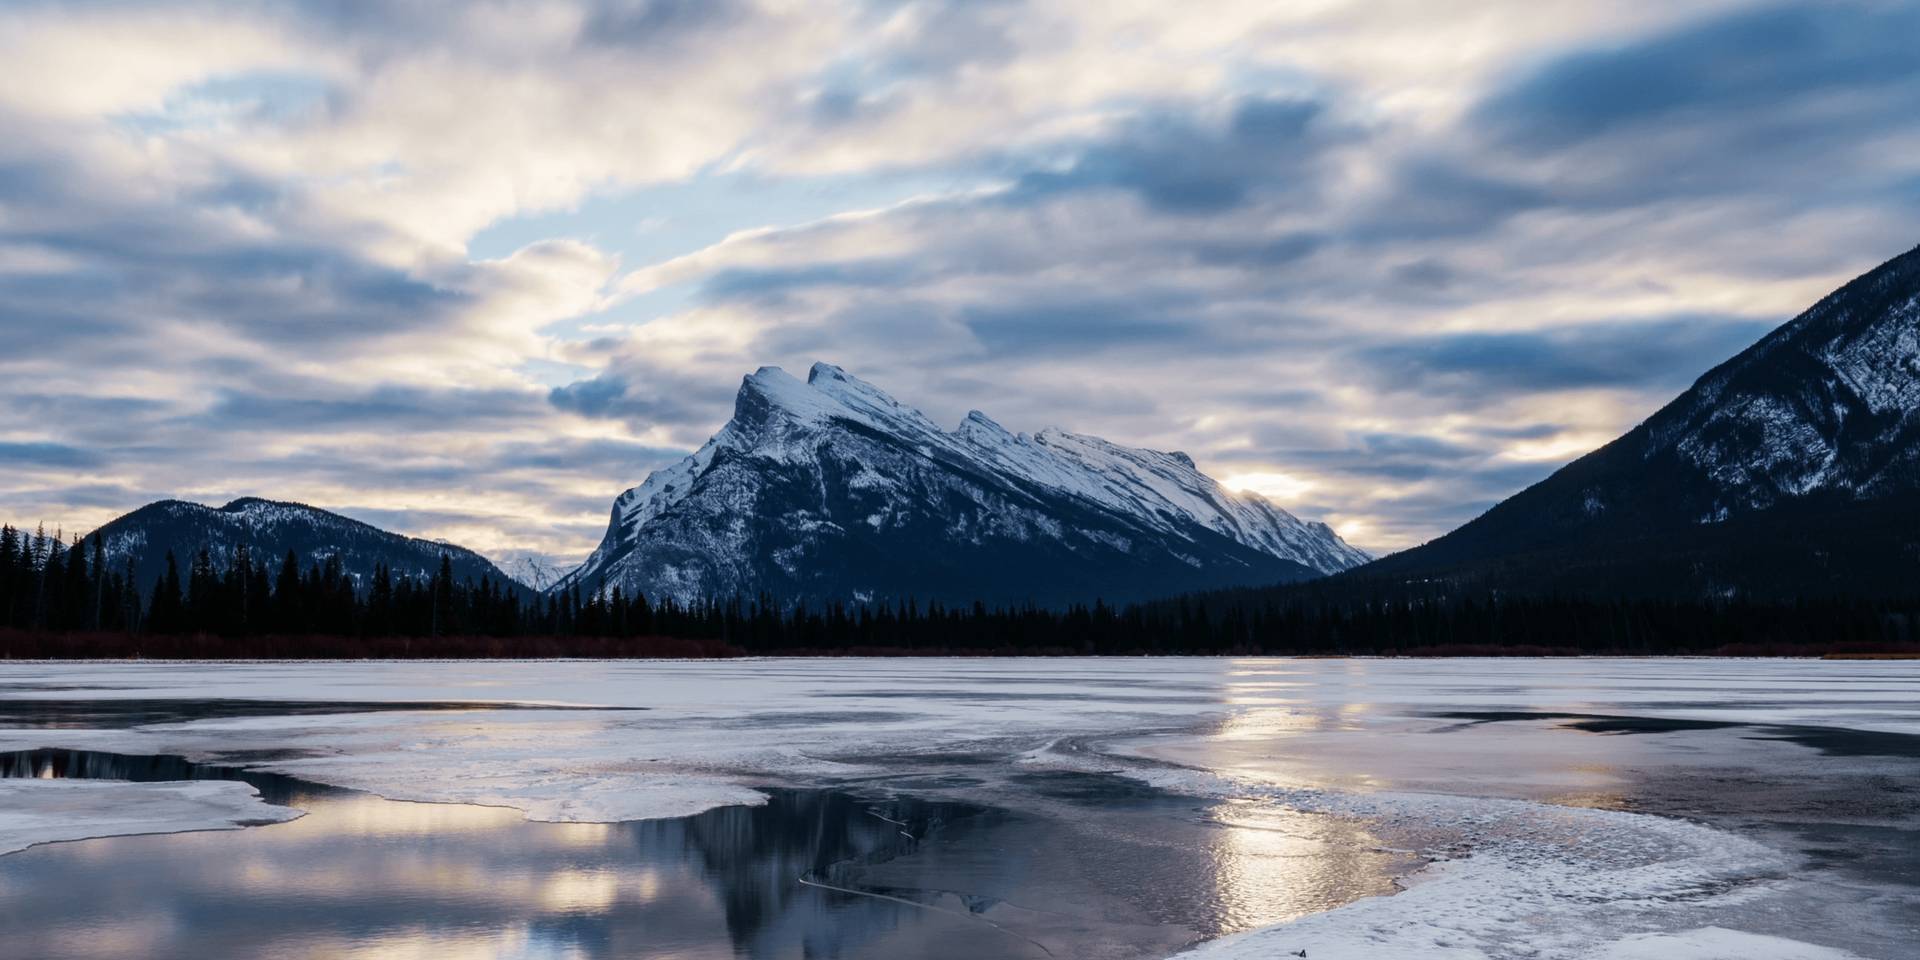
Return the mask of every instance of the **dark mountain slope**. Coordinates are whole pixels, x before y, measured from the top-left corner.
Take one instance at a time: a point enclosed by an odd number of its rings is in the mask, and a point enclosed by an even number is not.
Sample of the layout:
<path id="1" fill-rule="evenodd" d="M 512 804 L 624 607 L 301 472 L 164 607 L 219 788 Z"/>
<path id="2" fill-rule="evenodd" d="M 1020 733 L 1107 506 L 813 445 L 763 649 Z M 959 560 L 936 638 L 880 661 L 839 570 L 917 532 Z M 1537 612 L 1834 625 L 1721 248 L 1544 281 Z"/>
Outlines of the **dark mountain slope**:
<path id="1" fill-rule="evenodd" d="M 396 576 L 429 577 L 437 573 L 442 555 L 450 558 L 456 582 L 484 577 L 526 591 L 485 558 L 463 547 L 396 534 L 359 521 L 301 504 L 243 497 L 218 508 L 177 500 L 158 501 L 117 518 L 99 529 L 112 568 L 121 569 L 132 557 L 136 584 L 144 593 L 164 570 L 166 552 L 173 551 L 183 578 L 195 554 L 205 546 L 218 569 L 225 569 L 238 546 L 245 543 L 255 563 L 276 571 L 290 549 L 304 568 L 338 554 L 345 574 L 363 582 L 379 563 L 389 566 Z"/>
<path id="2" fill-rule="evenodd" d="M 1839 593 L 1880 594 L 1911 590 L 1920 573 L 1920 247 L 1861 276 L 1697 381 L 1693 387 L 1630 432 L 1433 542 L 1374 562 L 1349 574 L 1350 579 L 1470 579 L 1500 588 L 1573 593 L 1614 592 L 1684 596 L 1743 594 L 1776 597 Z"/>

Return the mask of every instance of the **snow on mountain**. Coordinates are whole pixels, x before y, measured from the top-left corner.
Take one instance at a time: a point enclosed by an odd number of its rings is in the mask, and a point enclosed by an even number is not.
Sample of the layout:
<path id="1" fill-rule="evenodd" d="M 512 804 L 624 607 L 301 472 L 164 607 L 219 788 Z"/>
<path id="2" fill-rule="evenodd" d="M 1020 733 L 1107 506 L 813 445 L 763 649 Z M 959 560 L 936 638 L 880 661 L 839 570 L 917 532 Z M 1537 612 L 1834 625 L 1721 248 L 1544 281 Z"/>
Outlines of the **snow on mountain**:
<path id="1" fill-rule="evenodd" d="M 1428 544 L 1378 561 L 1361 573 L 1399 578 L 1466 577 L 1561 592 L 1608 590 L 1712 596 L 1905 593 L 1920 579 L 1920 247 L 1857 278 L 1716 368 L 1634 430 L 1494 507 L 1480 518 Z"/>
<path id="2" fill-rule="evenodd" d="M 743 380 L 732 419 L 695 453 L 617 497 L 606 538 L 585 564 L 562 580 L 559 587 L 615 588 L 682 600 L 768 591 L 784 598 L 878 599 L 907 597 L 1054 603 L 1163 595 L 1184 589 L 1296 579 L 1346 569 L 1368 559 L 1322 524 L 1303 521 L 1257 496 L 1228 492 L 1183 454 L 1136 449 L 1058 430 L 1014 435 L 975 410 L 952 432 L 835 365 L 820 363 L 803 383 L 775 367 L 763 367 Z"/>
<path id="3" fill-rule="evenodd" d="M 511 551 L 504 554 L 496 554 L 496 565 L 514 580 L 536 591 L 544 591 L 563 577 L 566 571 L 545 554 L 520 551 Z"/>
<path id="4" fill-rule="evenodd" d="M 144 592 L 165 570 L 165 555 L 171 550 L 183 578 L 196 553 L 204 547 L 218 566 L 225 568 L 241 545 L 246 545 L 253 562 L 275 570 L 290 550 L 303 568 L 338 555 L 345 573 L 359 581 L 371 574 L 376 564 L 384 564 L 398 574 L 424 578 L 438 572 L 441 556 L 449 557 L 456 579 L 515 581 L 485 558 L 461 546 L 397 534 L 330 512 L 301 504 L 248 497 L 236 500 L 218 508 L 179 500 L 157 501 L 115 519 L 97 530 L 110 562 L 117 566 L 133 561 L 135 582 Z"/>
<path id="5" fill-rule="evenodd" d="M 1719 495 L 1699 516 L 1708 520 L 1746 509 L 1763 509 L 1779 501 L 1825 490 L 1863 497 L 1920 486 L 1920 247 L 1849 284 L 1710 374 L 1648 422 L 1643 458 L 1672 451 L 1711 480 Z"/>
<path id="6" fill-rule="evenodd" d="M 1035 465 L 1034 480 L 1065 473 L 1063 487 L 1097 499 L 1115 508 L 1161 520 L 1169 533 L 1185 522 L 1198 522 L 1241 543 L 1303 564 L 1321 573 L 1333 573 L 1368 561 L 1369 555 L 1345 543 L 1324 523 L 1303 521 L 1256 494 L 1231 492 L 1198 470 L 1190 456 L 1181 452 L 1166 453 L 1122 446 L 1094 437 L 1047 428 L 1034 435 L 1029 444 L 1049 455 Z M 1054 464 L 1067 464 L 1068 470 L 1059 470 Z M 1030 441 L 1015 437 L 1023 446 Z"/>

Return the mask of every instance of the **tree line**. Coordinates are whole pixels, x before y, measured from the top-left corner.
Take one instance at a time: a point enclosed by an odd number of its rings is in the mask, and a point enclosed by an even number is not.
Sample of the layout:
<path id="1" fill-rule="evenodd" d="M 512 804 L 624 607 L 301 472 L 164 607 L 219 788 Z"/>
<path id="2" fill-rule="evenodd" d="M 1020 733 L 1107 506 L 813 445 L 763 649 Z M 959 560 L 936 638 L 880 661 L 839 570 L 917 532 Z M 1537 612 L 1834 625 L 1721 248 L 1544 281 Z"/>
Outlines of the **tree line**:
<path id="1" fill-rule="evenodd" d="M 1454 585 L 1326 582 L 1282 588 L 1218 591 L 1120 607 L 1099 602 L 1058 609 L 900 600 L 865 604 L 789 602 L 767 595 L 682 603 L 577 586 L 541 595 L 490 577 L 456 580 L 446 555 L 433 575 L 414 575 L 380 566 L 357 578 L 334 556 L 303 565 L 291 552 L 270 564 L 239 544 L 224 564 L 203 548 L 181 565 L 172 554 L 146 591 L 135 585 L 132 563 L 112 564 L 99 537 L 72 540 L 0 526 L 0 656 L 588 656 L 879 653 L 894 654 L 1307 654 L 1346 655 L 1545 654 L 1791 654 L 1920 650 L 1920 602 L 1827 598 L 1780 602 L 1512 595 Z"/>

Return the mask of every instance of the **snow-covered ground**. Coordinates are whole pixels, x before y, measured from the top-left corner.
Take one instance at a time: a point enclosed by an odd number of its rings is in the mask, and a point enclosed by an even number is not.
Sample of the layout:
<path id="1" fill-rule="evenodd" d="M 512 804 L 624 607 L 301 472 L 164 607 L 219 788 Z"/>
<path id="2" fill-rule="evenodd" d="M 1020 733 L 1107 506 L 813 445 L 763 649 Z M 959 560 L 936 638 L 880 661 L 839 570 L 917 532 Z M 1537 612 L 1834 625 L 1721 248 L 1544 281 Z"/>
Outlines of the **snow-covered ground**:
<path id="1" fill-rule="evenodd" d="M 910 660 L 0 665 L 0 750 L 59 747 L 237 762 L 398 799 L 507 805 L 543 821 L 607 821 L 676 816 L 764 798 L 756 786 L 903 781 L 946 755 L 995 757 L 1009 770 L 1079 770 L 1124 776 L 1176 794 L 1235 801 L 1254 819 L 1273 812 L 1353 819 L 1382 840 L 1435 861 L 1406 879 L 1406 890 L 1204 944 L 1195 957 L 1490 957 L 1899 959 L 1920 929 L 1920 891 L 1895 879 L 1845 887 L 1802 869 L 1805 855 L 1761 824 L 1834 820 L 1920 838 L 1912 806 L 1824 813 L 1818 790 L 1920 773 L 1905 736 L 1920 736 L 1920 664 L 1702 660 L 1458 661 L 1155 660 Z M 0 794 L 0 848 L 92 835 L 220 827 L 293 815 L 249 797 L 245 784 L 129 784 L 11 781 Z M 1582 732 L 1528 713 L 1673 720 L 1631 732 Z M 57 727 L 22 700 L 66 705 Z M 292 713 L 230 701 L 298 701 Z M 451 703 L 513 703 L 515 709 L 448 708 Z"/>

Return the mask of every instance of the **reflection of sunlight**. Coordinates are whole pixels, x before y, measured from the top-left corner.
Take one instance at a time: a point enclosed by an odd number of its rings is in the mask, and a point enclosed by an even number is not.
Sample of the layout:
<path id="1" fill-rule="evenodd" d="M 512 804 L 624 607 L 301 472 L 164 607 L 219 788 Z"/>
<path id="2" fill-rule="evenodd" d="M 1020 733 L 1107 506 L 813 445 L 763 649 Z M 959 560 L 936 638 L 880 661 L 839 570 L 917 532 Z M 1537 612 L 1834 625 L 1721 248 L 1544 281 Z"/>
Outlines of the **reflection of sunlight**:
<path id="1" fill-rule="evenodd" d="M 1218 695 L 1230 712 L 1210 730 L 1198 736 L 1158 737 L 1132 747 L 1139 755 L 1220 772 L 1253 783 L 1287 787 L 1321 787 L 1337 781 L 1342 788 L 1365 790 L 1379 786 L 1374 776 L 1320 759 L 1332 735 L 1364 730 L 1381 708 L 1365 695 L 1371 676 L 1369 664 L 1350 660 L 1306 670 L 1294 660 L 1235 659 Z M 1348 696 L 1326 697 L 1318 689 L 1328 684 L 1338 685 Z"/>
<path id="2" fill-rule="evenodd" d="M 597 849 L 603 847 L 615 833 L 616 823 L 567 823 L 555 838 L 565 847 L 577 849 Z"/>
<path id="3" fill-rule="evenodd" d="M 1216 887 L 1223 909 L 1223 933 L 1285 922 L 1344 903 L 1358 895 L 1387 892 L 1378 861 L 1382 858 L 1365 832 L 1334 818 L 1249 802 L 1224 804 L 1213 812 L 1213 819 L 1226 828 L 1214 850 Z"/>
<path id="4" fill-rule="evenodd" d="M 1311 684 L 1303 679 L 1276 679 L 1277 676 L 1293 676 L 1294 670 L 1290 665 L 1276 671 L 1283 662 L 1237 661 L 1221 697 L 1226 704 L 1251 708 L 1238 712 L 1224 723 L 1218 734 L 1221 739 L 1242 740 L 1278 737 L 1301 732 L 1331 729 L 1354 729 L 1361 716 L 1371 711 L 1371 704 L 1351 698 L 1343 698 L 1333 711 L 1308 709 L 1300 705 L 1312 702 L 1310 696 L 1280 696 L 1281 692 L 1303 694 Z M 1366 667 L 1357 663 L 1343 672 L 1365 679 Z"/>
<path id="5" fill-rule="evenodd" d="M 1228 718 L 1220 727 L 1214 737 L 1224 740 L 1253 740 L 1274 738 L 1288 734 L 1321 729 L 1322 720 L 1318 713 L 1289 707 L 1242 710 Z M 1230 699 L 1228 703 L 1241 703 L 1245 701 Z"/>
<path id="6" fill-rule="evenodd" d="M 345 943 L 315 940 L 302 945 L 307 949 L 296 955 L 308 957 L 341 957 L 350 960 L 494 960 L 504 957 L 552 958 L 556 960 L 572 960 L 585 957 L 585 952 L 575 945 L 543 943 L 522 925 L 483 934 L 450 935 L 442 931 L 424 928 L 392 931 L 382 936 L 377 943 Z"/>
<path id="7" fill-rule="evenodd" d="M 1231 661 L 1232 668 L 1226 672 L 1226 676 L 1233 677 L 1264 676 L 1301 676 L 1301 672 L 1291 659 L 1273 658 L 1242 658 Z"/>
<path id="8" fill-rule="evenodd" d="M 304 817 L 276 827 L 282 837 L 290 835 L 392 837 L 495 831 L 504 825 L 523 821 L 526 815 L 515 809 L 472 805 L 394 801 L 370 795 L 350 795 L 326 800 L 326 817 Z"/>
<path id="9" fill-rule="evenodd" d="M 640 903 L 650 903 L 659 898 L 664 885 L 664 881 L 659 871 L 650 867 L 638 871 L 637 876 L 633 878 L 633 899 Z"/>
<path id="10" fill-rule="evenodd" d="M 584 870 L 568 869 L 555 872 L 540 883 L 538 894 L 540 904 L 550 910 L 573 912 L 604 910 L 620 900 L 622 882 L 614 872 L 607 870 Z"/>
<path id="11" fill-rule="evenodd" d="M 1291 704 L 1304 702 L 1301 698 L 1289 695 L 1302 689 L 1306 685 L 1298 681 L 1282 680 L 1247 680 L 1231 682 L 1222 693 L 1222 702 L 1231 705 L 1268 705 Z"/>
<path id="12" fill-rule="evenodd" d="M 441 712 L 431 721 L 409 726 L 409 733 L 420 740 L 408 750 L 434 749 L 448 742 L 457 742 L 464 748 L 537 746 L 558 739 L 578 739 L 599 736 L 612 722 L 589 713 L 559 715 L 534 708 L 504 712 L 488 710 L 470 711 L 467 716 L 458 711 Z"/>
<path id="13" fill-rule="evenodd" d="M 1590 778 L 1596 784 L 1554 794 L 1546 798 L 1547 802 L 1558 805 L 1630 812 L 1634 808 L 1626 792 L 1617 785 L 1624 782 L 1620 771 L 1615 764 L 1607 762 L 1570 763 L 1566 768 L 1570 773 L 1584 775 Z"/>

